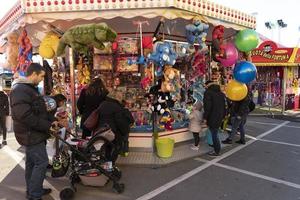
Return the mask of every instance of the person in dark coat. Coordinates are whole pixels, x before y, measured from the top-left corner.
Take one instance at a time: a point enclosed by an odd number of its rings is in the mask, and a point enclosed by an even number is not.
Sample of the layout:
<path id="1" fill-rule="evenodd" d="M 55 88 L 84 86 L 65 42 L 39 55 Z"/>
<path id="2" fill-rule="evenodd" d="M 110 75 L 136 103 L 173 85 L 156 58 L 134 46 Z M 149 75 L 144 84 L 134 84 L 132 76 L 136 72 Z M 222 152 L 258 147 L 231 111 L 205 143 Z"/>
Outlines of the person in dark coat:
<path id="1" fill-rule="evenodd" d="M 9 114 L 9 103 L 7 94 L 3 91 L 0 91 L 0 125 L 1 131 L 3 135 L 2 141 L 2 145 L 7 145 L 6 136 L 7 138 L 6 116 L 7 117 Z M 2 147 L 0 143 L 0 148 Z"/>
<path id="2" fill-rule="evenodd" d="M 117 159 L 119 154 L 122 150 L 122 147 L 125 140 L 128 140 L 128 135 L 130 131 L 130 126 L 133 122 L 133 118 L 129 110 L 125 109 L 123 105 L 118 101 L 115 99 L 108 97 L 106 97 L 104 101 L 101 103 L 99 111 L 99 122 L 98 127 L 103 127 L 107 125 L 109 125 L 109 126 L 114 133 L 115 134 L 115 138 L 113 142 L 115 146 L 113 151 L 111 151 L 111 155 L 109 155 L 110 159 L 113 163 L 114 164 Z"/>
<path id="3" fill-rule="evenodd" d="M 91 131 L 84 127 L 84 123 L 86 120 L 95 109 L 97 109 L 100 104 L 104 100 L 108 93 L 108 91 L 100 78 L 95 78 L 88 86 L 87 88 L 82 89 L 81 93 L 77 102 L 77 107 L 81 116 L 81 120 L 80 127 L 82 130 L 82 138 L 84 139 L 89 136 L 91 136 Z"/>
<path id="4" fill-rule="evenodd" d="M 26 78 L 21 78 L 21 77 L 14 81 L 10 95 L 11 111 L 13 122 L 13 128 L 16 139 L 20 145 L 22 145 L 26 147 L 25 153 L 26 157 L 25 166 L 25 175 L 27 194 L 27 198 L 31 200 L 41 199 L 43 195 L 51 193 L 51 189 L 43 189 L 43 181 L 44 181 L 48 164 L 48 157 L 46 149 L 46 140 L 50 137 L 49 133 L 51 126 L 57 126 L 58 122 L 48 114 L 45 102 L 43 98 L 39 93 L 37 86 L 44 78 L 45 72 L 42 66 L 36 63 L 32 63 L 27 69 L 26 74 Z"/>
<path id="5" fill-rule="evenodd" d="M 232 106 L 231 104 L 230 112 L 232 123 L 232 130 L 230 133 L 229 137 L 223 141 L 222 142 L 222 143 L 227 144 L 232 144 L 232 142 L 238 130 L 240 131 L 240 140 L 239 140 L 235 143 L 244 144 L 245 144 L 245 131 L 244 126 L 246 122 L 247 116 L 250 110 L 249 109 L 249 104 L 251 100 L 252 97 L 251 92 L 248 92 L 247 96 L 243 99 L 240 101 L 232 101 Z"/>
<path id="6" fill-rule="evenodd" d="M 206 84 L 207 89 L 204 93 L 204 98 L 203 102 L 204 106 L 204 113 L 203 117 L 206 122 L 209 129 L 212 135 L 213 142 L 214 152 L 209 152 L 209 155 L 214 156 L 218 156 L 220 152 L 221 148 L 219 139 L 218 138 L 218 131 L 221 125 L 225 115 L 225 97 L 224 93 L 221 92 L 220 87 L 217 83 L 211 81 L 207 81 Z"/>

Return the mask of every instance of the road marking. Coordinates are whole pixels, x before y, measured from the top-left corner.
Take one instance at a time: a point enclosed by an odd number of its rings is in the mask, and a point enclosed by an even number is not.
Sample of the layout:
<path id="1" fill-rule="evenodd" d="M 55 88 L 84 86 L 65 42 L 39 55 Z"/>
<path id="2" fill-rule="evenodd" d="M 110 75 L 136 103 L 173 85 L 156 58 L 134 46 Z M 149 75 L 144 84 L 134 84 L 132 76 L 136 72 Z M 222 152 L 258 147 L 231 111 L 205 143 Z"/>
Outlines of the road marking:
<path id="1" fill-rule="evenodd" d="M 290 182 L 275 178 L 271 177 L 256 173 L 241 169 L 226 165 L 219 163 L 214 163 L 214 165 L 219 167 L 227 169 L 233 171 L 241 173 L 255 177 L 266 180 L 277 183 L 286 185 L 292 187 L 297 188 L 295 189 L 300 189 L 300 185 Z"/>
<path id="2" fill-rule="evenodd" d="M 275 123 L 263 122 L 259 122 L 255 121 L 247 120 L 247 124 L 248 122 L 253 123 L 265 125 L 273 125 L 271 126 L 275 125 L 273 126 L 279 125 Z"/>
<path id="3" fill-rule="evenodd" d="M 12 158 L 24 169 L 25 169 L 25 161 L 23 160 L 24 156 L 24 154 L 19 152 L 12 149 L 8 146 L 7 145 L 3 147 L 2 150 L 6 153 Z M 45 186 L 46 186 L 52 189 L 52 192 L 49 194 L 55 199 L 60 199 L 59 195 L 59 191 L 51 184 L 45 179 L 44 182 Z"/>
<path id="4" fill-rule="evenodd" d="M 288 125 L 284 127 L 294 128 L 299 129 L 300 129 L 300 126 L 296 126 Z"/>
<path id="5" fill-rule="evenodd" d="M 272 140 L 260 139 L 259 140 L 259 141 L 271 143 L 279 144 L 291 146 L 296 147 L 300 147 L 300 145 L 298 144 L 289 143 L 277 141 Z"/>
<path id="6" fill-rule="evenodd" d="M 151 199 L 156 196 L 169 189 L 189 178 L 198 173 L 209 167 L 222 160 L 237 152 L 255 142 L 257 140 L 252 140 L 243 145 L 241 145 L 233 149 L 210 161 L 205 163 L 202 165 L 186 173 L 167 183 L 148 193 L 136 199 L 137 200 L 147 200 Z M 285 125 L 289 123 L 289 121 L 286 121 L 282 123 L 273 128 L 268 131 L 264 132 L 264 133 L 257 137 L 259 139 L 271 133 Z"/>

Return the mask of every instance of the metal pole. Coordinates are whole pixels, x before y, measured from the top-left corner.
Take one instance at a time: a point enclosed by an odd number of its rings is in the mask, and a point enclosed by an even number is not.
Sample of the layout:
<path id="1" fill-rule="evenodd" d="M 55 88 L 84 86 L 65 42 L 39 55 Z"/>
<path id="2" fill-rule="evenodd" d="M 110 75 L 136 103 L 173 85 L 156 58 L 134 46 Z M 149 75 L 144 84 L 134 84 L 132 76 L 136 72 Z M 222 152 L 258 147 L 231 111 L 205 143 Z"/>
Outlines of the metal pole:
<path id="1" fill-rule="evenodd" d="M 283 95 L 281 96 L 283 97 L 282 102 L 282 113 L 283 115 L 285 111 L 286 97 L 286 88 L 287 74 L 288 70 L 287 72 L 287 66 L 284 66 L 283 78 L 283 82 L 282 85 L 283 83 L 282 91 Z"/>
<path id="2" fill-rule="evenodd" d="M 69 48 L 69 54 L 70 72 L 70 95 L 71 99 L 72 113 L 72 120 L 75 127 L 75 134 L 76 132 L 76 105 L 75 88 L 75 77 L 74 64 L 73 53 L 73 49 Z"/>

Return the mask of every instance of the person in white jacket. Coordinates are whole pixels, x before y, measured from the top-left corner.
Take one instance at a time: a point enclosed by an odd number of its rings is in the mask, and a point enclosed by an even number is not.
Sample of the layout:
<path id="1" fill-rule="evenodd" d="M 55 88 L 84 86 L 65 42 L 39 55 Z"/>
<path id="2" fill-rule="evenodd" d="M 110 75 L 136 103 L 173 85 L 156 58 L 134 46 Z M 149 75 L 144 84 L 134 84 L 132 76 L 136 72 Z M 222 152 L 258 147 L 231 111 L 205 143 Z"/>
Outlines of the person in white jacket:
<path id="1" fill-rule="evenodd" d="M 189 124 L 189 131 L 193 133 L 194 141 L 194 145 L 190 148 L 193 150 L 199 150 L 199 146 L 200 138 L 199 134 L 200 134 L 202 128 L 201 127 L 201 123 L 203 119 L 202 103 L 201 102 L 197 102 L 197 103 L 193 105 L 192 111 L 189 116 L 190 123 Z"/>

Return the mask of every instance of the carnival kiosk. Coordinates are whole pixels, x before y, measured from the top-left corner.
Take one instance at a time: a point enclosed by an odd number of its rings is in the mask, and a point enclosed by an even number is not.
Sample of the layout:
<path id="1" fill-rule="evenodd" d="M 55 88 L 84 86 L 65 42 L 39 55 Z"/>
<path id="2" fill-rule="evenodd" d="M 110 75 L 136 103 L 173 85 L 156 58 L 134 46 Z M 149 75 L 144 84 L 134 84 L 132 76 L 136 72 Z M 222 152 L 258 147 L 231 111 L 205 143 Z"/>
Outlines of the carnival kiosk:
<path id="1" fill-rule="evenodd" d="M 177 59 L 176 69 L 180 71 L 180 81 L 185 88 L 191 87 L 188 83 L 189 65 L 185 58 L 189 56 L 187 51 L 182 51 L 182 46 L 186 45 L 186 27 L 196 16 L 200 21 L 209 25 L 205 43 L 210 44 L 212 40 L 212 31 L 216 25 L 225 26 L 224 39 L 232 39 L 238 30 L 248 28 L 253 29 L 256 25 L 255 17 L 231 8 L 205 0 L 82 0 L 22 0 L 17 3 L 5 16 L 0 22 L 1 46 L 2 52 L 5 52 L 5 48 L 8 44 L 5 39 L 9 33 L 14 32 L 20 33 L 21 28 L 25 28 L 33 46 L 33 52 L 37 53 L 45 36 L 50 32 L 55 33 L 59 37 L 76 25 L 105 23 L 118 33 L 117 46 L 108 47 L 105 51 L 94 50 L 92 54 L 92 65 L 87 76 L 102 75 L 106 83 L 114 97 L 126 100 L 135 118 L 135 124 L 129 137 L 131 148 L 136 148 L 153 151 L 153 138 L 172 137 L 176 143 L 192 139 L 192 134 L 188 133 L 186 113 L 181 111 L 187 108 L 187 98 L 181 102 L 171 113 L 173 119 L 171 128 L 167 128 L 165 123 L 159 129 L 155 124 L 160 124 L 160 119 L 153 119 L 147 110 L 147 100 L 145 96 L 146 91 L 141 88 L 141 82 L 147 75 L 146 68 L 136 61 L 129 65 L 127 60 L 137 60 L 142 53 L 141 49 L 152 49 L 152 41 L 158 38 L 169 41 L 175 46 L 174 50 L 181 59 Z M 54 58 L 55 66 L 51 68 L 63 73 L 63 78 L 68 86 L 67 92 L 72 103 L 72 115 L 75 122 L 76 110 L 76 96 L 80 91 L 78 73 L 86 63 L 81 60 L 83 59 L 71 50 L 65 54 L 65 70 L 56 69 L 60 61 Z M 155 85 L 155 71 L 153 67 L 149 74 L 153 76 L 150 85 Z M 209 57 L 207 67 L 211 61 Z M 62 83 L 57 80 L 57 84 Z"/>

